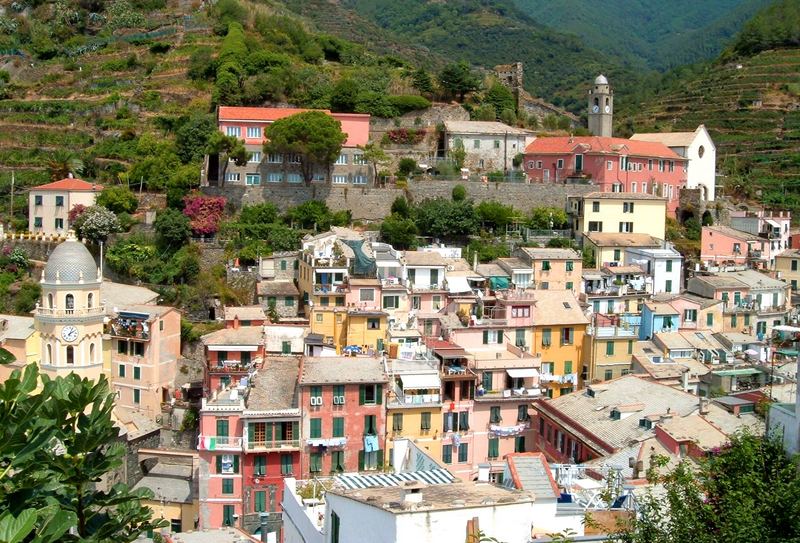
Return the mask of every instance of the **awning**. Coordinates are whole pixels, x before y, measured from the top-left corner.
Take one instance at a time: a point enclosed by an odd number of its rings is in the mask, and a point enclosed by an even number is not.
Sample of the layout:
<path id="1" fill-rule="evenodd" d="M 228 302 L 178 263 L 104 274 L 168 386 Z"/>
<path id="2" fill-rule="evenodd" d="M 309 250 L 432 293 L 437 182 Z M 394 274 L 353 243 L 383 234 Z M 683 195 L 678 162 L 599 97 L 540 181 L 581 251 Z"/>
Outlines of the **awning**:
<path id="1" fill-rule="evenodd" d="M 355 489 L 375 487 L 385 487 L 400 486 L 408 482 L 419 481 L 430 485 L 445 484 L 449 484 L 453 482 L 454 478 L 450 472 L 442 468 L 440 469 L 422 470 L 413 472 L 376 474 L 355 474 L 357 473 L 339 475 L 335 478 L 335 482 L 349 489 Z"/>
<path id="2" fill-rule="evenodd" d="M 411 389 L 439 389 L 441 385 L 441 381 L 438 374 L 414 374 L 410 375 L 400 375 L 404 390 Z"/>
<path id="3" fill-rule="evenodd" d="M 472 292 L 472 288 L 470 286 L 466 277 L 460 276 L 452 276 L 447 278 L 448 289 L 450 293 L 463 293 Z"/>
<path id="4" fill-rule="evenodd" d="M 506 370 L 506 371 L 510 378 L 520 378 L 535 377 L 539 376 L 539 372 L 534 368 L 510 368 Z"/>

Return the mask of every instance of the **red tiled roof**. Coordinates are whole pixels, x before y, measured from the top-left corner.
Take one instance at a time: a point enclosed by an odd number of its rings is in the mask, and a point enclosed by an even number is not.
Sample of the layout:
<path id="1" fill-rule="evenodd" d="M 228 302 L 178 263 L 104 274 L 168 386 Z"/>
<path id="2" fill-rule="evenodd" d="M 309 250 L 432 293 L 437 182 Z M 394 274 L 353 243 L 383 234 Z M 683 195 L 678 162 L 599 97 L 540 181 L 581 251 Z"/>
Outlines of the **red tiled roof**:
<path id="1" fill-rule="evenodd" d="M 47 190 L 70 191 L 103 191 L 103 186 L 101 185 L 87 182 L 83 180 L 74 178 L 66 178 L 61 180 L 34 187 L 30 190 Z"/>
<path id="2" fill-rule="evenodd" d="M 587 137 L 539 137 L 526 147 L 525 154 L 568 154 L 574 152 L 577 148 L 585 154 L 607 154 L 618 155 L 622 154 L 634 156 L 664 158 L 675 160 L 686 160 L 662 143 L 609 137 L 585 136 Z"/>

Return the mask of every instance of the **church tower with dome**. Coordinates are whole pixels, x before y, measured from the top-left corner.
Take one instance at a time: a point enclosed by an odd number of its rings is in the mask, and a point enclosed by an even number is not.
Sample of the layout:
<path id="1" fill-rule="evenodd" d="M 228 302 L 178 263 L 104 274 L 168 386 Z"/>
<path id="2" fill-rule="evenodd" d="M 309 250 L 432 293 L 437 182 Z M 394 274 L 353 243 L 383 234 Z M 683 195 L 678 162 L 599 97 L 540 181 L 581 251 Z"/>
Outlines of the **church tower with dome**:
<path id="1" fill-rule="evenodd" d="M 100 297 L 101 273 L 88 249 L 72 235 L 54 249 L 45 266 L 40 283 L 42 291 L 41 299 L 34 312 L 34 326 L 41 338 L 41 370 L 52 377 L 73 372 L 82 377 L 97 380 L 104 371 L 103 336 L 105 311 Z"/>
<path id="2" fill-rule="evenodd" d="M 596 78 L 592 87 L 589 92 L 588 107 L 588 129 L 594 136 L 607 137 L 611 137 L 613 130 L 613 92 L 607 79 L 604 75 L 600 74 Z"/>

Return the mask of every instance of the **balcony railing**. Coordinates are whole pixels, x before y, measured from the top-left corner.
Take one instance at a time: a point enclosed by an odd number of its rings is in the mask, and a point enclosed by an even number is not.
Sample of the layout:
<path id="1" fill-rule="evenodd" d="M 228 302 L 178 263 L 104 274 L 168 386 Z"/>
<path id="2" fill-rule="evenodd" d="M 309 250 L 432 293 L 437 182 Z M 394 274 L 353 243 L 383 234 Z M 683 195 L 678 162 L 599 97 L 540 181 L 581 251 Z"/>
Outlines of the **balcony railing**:
<path id="1" fill-rule="evenodd" d="M 288 440 L 283 440 L 261 441 L 258 440 L 246 442 L 246 450 L 251 451 L 263 451 L 280 450 L 301 449 L 301 439 L 290 439 Z"/>
<path id="2" fill-rule="evenodd" d="M 344 294 L 349 292 L 349 286 L 345 283 L 341 283 L 337 284 L 314 284 L 313 291 L 315 295 Z"/>
<path id="3" fill-rule="evenodd" d="M 238 373 L 247 373 L 252 370 L 254 366 L 254 361 L 244 364 L 236 360 L 223 360 L 221 365 L 216 365 L 209 363 L 208 369 L 210 373 L 223 373 L 227 374 Z"/>
<path id="4" fill-rule="evenodd" d="M 430 394 L 406 394 L 399 388 L 395 390 L 395 397 L 391 402 L 404 406 L 415 406 L 439 404 L 441 403 L 441 396 L 438 392 Z"/>
<path id="5" fill-rule="evenodd" d="M 577 385 L 578 381 L 578 377 L 577 373 L 573 373 L 561 375 L 558 375 L 546 373 L 542 373 L 539 377 L 541 383 L 547 383 L 570 384 Z"/>
<path id="6" fill-rule="evenodd" d="M 203 450 L 214 451 L 218 450 L 225 451 L 225 450 L 238 451 L 242 450 L 243 439 L 241 437 L 221 436 L 206 436 L 200 435 L 198 438 L 198 450 Z"/>
<path id="7" fill-rule="evenodd" d="M 453 365 L 443 364 L 441 368 L 441 376 L 445 378 L 462 377 L 475 377 L 476 375 L 474 371 L 465 365 Z"/>
<path id="8" fill-rule="evenodd" d="M 89 315 L 101 315 L 105 314 L 105 304 L 101 304 L 91 308 L 69 309 L 64 309 L 48 308 L 37 305 L 36 310 L 38 315 L 54 317 L 71 317 Z"/>
<path id="9" fill-rule="evenodd" d="M 536 384 L 535 386 L 518 388 L 516 389 L 503 389 L 487 391 L 482 394 L 480 392 L 476 392 L 475 399 L 479 401 L 482 400 L 489 400 L 496 401 L 502 399 L 509 399 L 532 398 L 540 397 L 542 394 L 541 388 Z"/>
<path id="10" fill-rule="evenodd" d="M 107 333 L 115 337 L 130 338 L 146 340 L 150 339 L 150 334 L 149 325 L 146 321 L 126 319 L 123 320 L 115 319 L 110 321 L 107 327 Z"/>

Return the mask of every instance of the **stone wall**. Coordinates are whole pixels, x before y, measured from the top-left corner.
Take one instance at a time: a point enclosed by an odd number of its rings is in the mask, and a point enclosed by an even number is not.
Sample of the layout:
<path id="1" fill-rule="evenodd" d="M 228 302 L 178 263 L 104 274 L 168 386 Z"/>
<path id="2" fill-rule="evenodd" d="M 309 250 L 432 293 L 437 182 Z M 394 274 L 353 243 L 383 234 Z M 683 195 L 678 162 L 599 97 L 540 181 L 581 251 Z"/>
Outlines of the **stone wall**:
<path id="1" fill-rule="evenodd" d="M 128 441 L 126 448 L 126 465 L 127 485 L 134 486 L 143 476 L 143 474 L 138 459 L 138 453 L 139 449 L 146 448 L 154 449 L 159 448 L 160 442 L 160 430 L 154 430 L 154 431 Z"/>
<path id="2" fill-rule="evenodd" d="M 407 189 L 392 187 L 345 187 L 326 185 L 307 187 L 272 186 L 246 187 L 241 186 L 203 187 L 205 194 L 226 197 L 236 207 L 268 201 L 272 202 L 283 210 L 313 199 L 325 201 L 332 210 L 350 210 L 354 220 L 377 221 L 390 214 L 390 207 L 396 197 L 405 196 L 414 202 L 440 197 L 450 199 L 453 187 L 462 183 L 467 189 L 469 197 L 477 202 L 493 200 L 525 210 L 541 206 L 565 207 L 567 197 L 580 195 L 598 190 L 594 185 L 569 185 L 513 183 L 491 183 L 467 182 L 456 180 L 420 180 L 409 182 Z"/>

